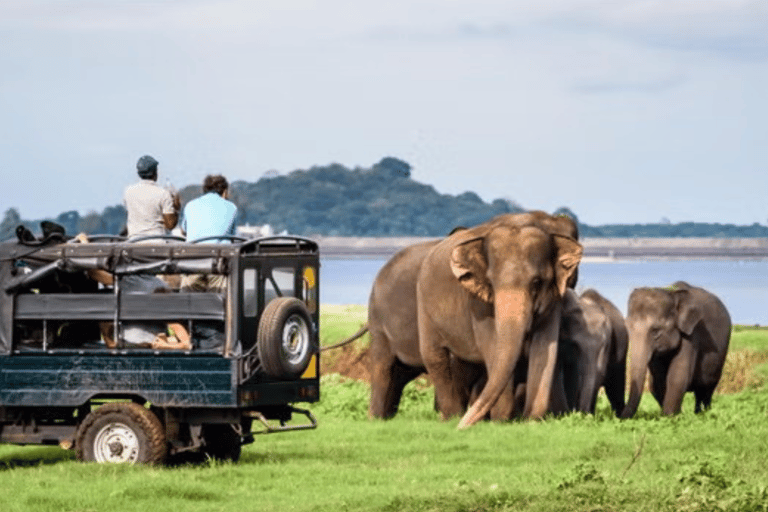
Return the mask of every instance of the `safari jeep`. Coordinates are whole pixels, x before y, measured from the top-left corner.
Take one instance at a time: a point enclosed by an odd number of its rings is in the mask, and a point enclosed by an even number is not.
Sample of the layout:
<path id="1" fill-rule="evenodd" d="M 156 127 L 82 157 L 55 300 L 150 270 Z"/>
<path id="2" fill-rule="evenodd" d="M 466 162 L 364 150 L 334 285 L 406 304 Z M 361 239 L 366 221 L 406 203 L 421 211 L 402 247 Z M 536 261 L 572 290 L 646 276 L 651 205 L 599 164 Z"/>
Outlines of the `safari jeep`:
<path id="1" fill-rule="evenodd" d="M 294 236 L 251 239 L 229 237 L 210 243 L 188 243 L 177 237 L 158 237 L 130 242 L 118 237 L 94 237 L 88 244 L 62 237 L 53 243 L 0 242 L 0 442 L 20 444 L 52 444 L 75 450 L 78 458 L 85 461 L 159 463 L 171 455 L 194 450 L 222 459 L 238 460 L 242 444 L 253 442 L 255 434 L 316 428 L 314 416 L 292 404 L 319 400 L 319 252 L 316 242 Z M 191 334 L 191 344 L 180 350 L 127 344 L 123 333 L 133 324 L 150 322 L 178 322 Z M 227 282 L 223 292 L 183 292 L 178 288 L 181 277 L 193 274 L 223 275 Z M 170 293 L 128 293 L 120 287 L 124 280 L 134 276 L 154 275 L 172 284 Z M 110 273 L 113 285 L 103 285 L 91 278 L 95 270 Z M 111 346 L 105 344 L 105 326 L 113 335 Z M 294 413 L 304 417 L 304 421 L 291 421 Z"/>

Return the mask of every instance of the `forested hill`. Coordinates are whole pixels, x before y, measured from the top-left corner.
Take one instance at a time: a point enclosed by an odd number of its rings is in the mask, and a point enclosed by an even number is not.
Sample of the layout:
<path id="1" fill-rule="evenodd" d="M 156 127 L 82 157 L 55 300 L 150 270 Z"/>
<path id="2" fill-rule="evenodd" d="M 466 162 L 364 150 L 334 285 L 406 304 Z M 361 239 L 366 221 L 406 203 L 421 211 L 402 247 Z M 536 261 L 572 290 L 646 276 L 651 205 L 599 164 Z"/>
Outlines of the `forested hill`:
<path id="1" fill-rule="evenodd" d="M 410 179 L 410 164 L 394 158 L 386 158 L 368 169 L 349 169 L 337 164 L 324 167 L 315 167 L 307 171 L 297 171 L 285 176 L 264 177 L 255 183 L 238 182 L 232 183 L 232 197 L 241 209 L 241 222 L 253 225 L 269 224 L 277 231 L 286 230 L 290 233 L 348 236 L 442 236 L 458 225 L 471 226 L 482 222 L 498 214 L 523 211 L 523 208 L 502 199 L 486 204 L 476 193 L 468 192 L 455 196 L 440 194 L 434 188 Z"/>
<path id="2" fill-rule="evenodd" d="M 255 182 L 237 181 L 231 184 L 231 198 L 239 207 L 239 224 L 261 225 L 270 224 L 275 231 L 307 236 L 443 236 L 457 226 L 473 226 L 499 214 L 519 212 L 528 209 L 510 199 L 497 199 L 487 204 L 475 192 L 465 192 L 456 196 L 438 193 L 433 187 L 412 180 L 410 164 L 395 158 L 387 157 L 371 167 L 350 169 L 338 164 L 295 171 L 285 175 L 269 172 Z M 581 237 L 712 237 L 733 238 L 768 237 L 768 227 L 757 224 L 748 226 L 696 223 L 623 224 L 592 226 L 579 223 Z M 91 212 L 82 217 L 77 211 L 64 212 L 52 220 L 65 226 L 68 233 L 119 233 L 125 224 L 125 211 L 122 205 L 108 206 L 102 213 Z M 13 238 L 16 225 L 23 223 L 38 233 L 40 220 L 29 221 L 22 219 L 17 208 L 9 208 L 0 224 L 0 239 Z M 185 186 L 180 192 L 183 204 L 200 195 L 200 184 Z M 564 206 L 554 212 L 570 215 L 578 220 L 577 213 Z"/>

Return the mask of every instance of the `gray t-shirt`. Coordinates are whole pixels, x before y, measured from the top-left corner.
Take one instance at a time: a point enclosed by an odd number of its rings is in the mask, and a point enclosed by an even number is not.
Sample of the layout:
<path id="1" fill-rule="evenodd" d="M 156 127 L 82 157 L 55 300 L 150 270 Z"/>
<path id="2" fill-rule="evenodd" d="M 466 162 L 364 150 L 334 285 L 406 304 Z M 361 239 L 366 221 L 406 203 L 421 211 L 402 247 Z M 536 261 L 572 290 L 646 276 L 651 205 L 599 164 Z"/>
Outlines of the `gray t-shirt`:
<path id="1" fill-rule="evenodd" d="M 169 191 L 159 186 L 155 181 L 144 179 L 125 188 L 123 199 L 127 212 L 127 229 L 129 237 L 157 235 L 163 235 L 167 234 L 163 221 L 163 214 L 175 214 L 172 195 Z"/>

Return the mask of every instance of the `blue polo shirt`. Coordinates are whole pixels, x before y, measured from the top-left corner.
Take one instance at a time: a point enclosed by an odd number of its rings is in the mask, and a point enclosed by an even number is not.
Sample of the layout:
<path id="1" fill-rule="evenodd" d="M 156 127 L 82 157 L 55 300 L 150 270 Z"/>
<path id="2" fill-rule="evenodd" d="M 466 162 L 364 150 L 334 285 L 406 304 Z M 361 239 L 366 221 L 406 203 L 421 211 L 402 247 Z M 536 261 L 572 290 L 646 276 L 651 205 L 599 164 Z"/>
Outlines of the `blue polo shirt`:
<path id="1" fill-rule="evenodd" d="M 225 199 L 215 192 L 209 192 L 191 201 L 184 206 L 181 228 L 185 233 L 188 241 L 192 241 L 211 236 L 235 235 L 236 225 L 237 208 L 235 204 Z M 218 242 L 214 239 L 210 243 Z"/>

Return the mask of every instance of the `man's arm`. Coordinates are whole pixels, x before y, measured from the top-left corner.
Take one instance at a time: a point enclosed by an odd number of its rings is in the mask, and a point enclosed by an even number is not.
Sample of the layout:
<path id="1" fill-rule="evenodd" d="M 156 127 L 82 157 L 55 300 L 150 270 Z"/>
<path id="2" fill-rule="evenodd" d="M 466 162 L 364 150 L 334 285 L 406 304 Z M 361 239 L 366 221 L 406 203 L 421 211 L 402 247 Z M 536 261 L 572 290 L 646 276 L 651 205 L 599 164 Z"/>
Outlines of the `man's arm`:
<path id="1" fill-rule="evenodd" d="M 180 198 L 178 194 L 173 194 L 169 192 L 167 193 L 171 198 L 171 205 L 172 213 L 162 213 L 164 227 L 169 231 L 175 228 L 178 222 L 179 217 L 180 203 Z M 162 210 L 167 211 L 168 207 L 166 205 Z"/>
<path id="2" fill-rule="evenodd" d="M 167 214 L 163 213 L 163 223 L 166 229 L 170 231 L 176 227 L 178 220 L 178 212 Z"/>

